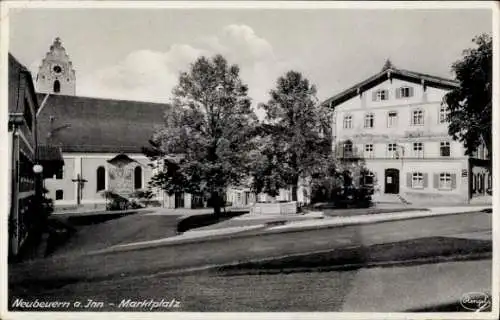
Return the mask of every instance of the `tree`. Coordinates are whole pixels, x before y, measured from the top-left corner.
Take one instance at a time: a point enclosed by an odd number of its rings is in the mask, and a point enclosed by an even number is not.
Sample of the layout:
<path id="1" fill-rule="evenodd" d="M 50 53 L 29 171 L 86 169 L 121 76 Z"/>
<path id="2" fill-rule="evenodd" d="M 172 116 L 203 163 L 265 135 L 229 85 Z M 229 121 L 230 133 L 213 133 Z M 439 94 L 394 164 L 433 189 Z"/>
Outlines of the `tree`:
<path id="1" fill-rule="evenodd" d="M 263 192 L 273 197 L 278 195 L 280 189 L 286 187 L 287 183 L 284 178 L 285 172 L 282 163 L 284 155 L 276 141 L 272 139 L 270 135 L 261 135 L 257 137 L 257 147 L 254 151 L 251 158 L 253 179 L 252 178 L 251 187 L 252 191 L 258 194 Z"/>
<path id="2" fill-rule="evenodd" d="M 239 78 L 239 68 L 235 65 L 229 65 L 223 56 L 217 55 L 210 59 L 201 57 L 192 64 L 189 71 L 181 73 L 179 83 L 173 90 L 173 101 L 165 115 L 165 125 L 155 133 L 147 154 L 152 159 L 159 158 L 164 160 L 167 166 L 152 179 L 152 186 L 161 187 L 168 193 L 183 192 L 209 196 L 216 215 L 220 214 L 225 190 L 231 185 L 237 184 L 248 175 L 249 166 L 248 156 L 253 147 L 252 134 L 258 119 L 251 108 L 250 100 L 247 94 L 248 89 Z"/>
<path id="3" fill-rule="evenodd" d="M 490 35 L 483 34 L 473 39 L 473 41 L 477 46 L 477 48 L 465 50 L 463 59 L 454 63 L 452 68 L 456 76 L 459 86 L 445 95 L 443 103 L 447 104 L 449 125 L 448 131 L 453 138 L 464 143 L 467 155 L 471 155 L 476 150 L 478 145 L 484 144 L 490 155 L 492 151 L 492 40 Z"/>
<path id="4" fill-rule="evenodd" d="M 267 171 L 260 172 L 253 178 L 258 181 L 278 182 L 279 187 L 292 186 L 292 199 L 296 201 L 299 180 L 307 178 L 316 170 L 322 166 L 331 153 L 330 114 L 326 106 L 318 103 L 316 96 L 316 89 L 300 72 L 290 71 L 283 76 L 278 78 L 276 88 L 270 91 L 270 100 L 261 106 L 266 112 L 265 122 L 262 126 L 263 135 L 270 137 L 271 142 L 263 152 L 270 161 L 267 162 Z"/>

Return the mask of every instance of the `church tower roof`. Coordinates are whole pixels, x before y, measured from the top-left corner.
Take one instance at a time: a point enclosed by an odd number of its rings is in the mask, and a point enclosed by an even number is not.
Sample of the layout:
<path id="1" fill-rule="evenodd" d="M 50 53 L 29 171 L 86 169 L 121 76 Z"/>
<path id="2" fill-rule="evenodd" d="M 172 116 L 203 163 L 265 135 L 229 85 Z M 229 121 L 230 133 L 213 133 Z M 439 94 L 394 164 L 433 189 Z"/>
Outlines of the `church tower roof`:
<path id="1" fill-rule="evenodd" d="M 43 93 L 75 95 L 76 87 L 76 81 L 75 70 L 68 54 L 63 46 L 60 38 L 56 37 L 42 61 L 37 75 L 36 82 L 37 91 Z"/>
<path id="2" fill-rule="evenodd" d="M 54 51 L 54 49 L 60 49 L 65 50 L 64 47 L 62 47 L 61 39 L 58 37 L 56 37 L 53 43 L 50 48 L 51 51 Z"/>

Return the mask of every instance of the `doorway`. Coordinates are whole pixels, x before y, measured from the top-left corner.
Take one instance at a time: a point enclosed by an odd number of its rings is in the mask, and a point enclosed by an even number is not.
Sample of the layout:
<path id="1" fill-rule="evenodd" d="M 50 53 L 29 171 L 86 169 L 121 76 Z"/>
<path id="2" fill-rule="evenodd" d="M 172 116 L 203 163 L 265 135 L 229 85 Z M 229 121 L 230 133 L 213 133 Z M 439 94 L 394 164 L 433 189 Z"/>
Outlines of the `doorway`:
<path id="1" fill-rule="evenodd" d="M 184 193 L 180 192 L 176 192 L 178 193 L 175 193 L 175 208 L 184 208 L 185 205 L 184 200 Z"/>
<path id="2" fill-rule="evenodd" d="M 386 169 L 385 172 L 385 193 L 394 194 L 398 194 L 399 192 L 399 170 L 397 169 Z"/>

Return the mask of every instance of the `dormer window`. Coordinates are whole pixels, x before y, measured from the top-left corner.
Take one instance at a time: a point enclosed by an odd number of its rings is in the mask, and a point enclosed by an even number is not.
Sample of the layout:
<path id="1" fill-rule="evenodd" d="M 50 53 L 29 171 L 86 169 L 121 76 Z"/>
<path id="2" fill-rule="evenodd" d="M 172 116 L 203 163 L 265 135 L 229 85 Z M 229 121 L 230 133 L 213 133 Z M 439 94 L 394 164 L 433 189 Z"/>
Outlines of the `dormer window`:
<path id="1" fill-rule="evenodd" d="M 373 100 L 376 101 L 381 101 L 388 100 L 388 90 L 378 90 L 373 93 Z"/>
<path id="2" fill-rule="evenodd" d="M 406 87 L 401 87 L 396 90 L 396 98 L 408 98 L 413 96 L 413 89 L 414 88 L 405 86 Z"/>

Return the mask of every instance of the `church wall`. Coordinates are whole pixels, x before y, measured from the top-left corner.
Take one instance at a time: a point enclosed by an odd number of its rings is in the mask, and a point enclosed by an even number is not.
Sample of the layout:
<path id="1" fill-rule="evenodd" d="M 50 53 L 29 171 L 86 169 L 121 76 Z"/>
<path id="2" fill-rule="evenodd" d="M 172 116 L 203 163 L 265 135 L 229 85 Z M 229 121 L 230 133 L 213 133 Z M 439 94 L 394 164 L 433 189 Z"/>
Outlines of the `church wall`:
<path id="1" fill-rule="evenodd" d="M 71 181 L 75 176 L 75 159 L 69 158 L 63 156 L 64 160 L 63 173 L 61 179 L 57 179 L 57 176 L 55 176 L 51 179 L 45 179 L 45 187 L 48 191 L 47 197 L 53 199 L 55 202 L 55 204 L 70 204 L 76 202 L 75 183 Z M 56 190 L 62 190 L 63 194 L 63 200 L 56 200 Z"/>
<path id="2" fill-rule="evenodd" d="M 56 206 L 68 206 L 77 204 L 77 184 L 71 180 L 78 178 L 78 173 L 82 179 L 88 180 L 83 185 L 81 204 L 105 204 L 105 199 L 101 194 L 103 193 L 97 191 L 97 168 L 102 165 L 105 169 L 105 185 L 107 190 L 109 187 L 109 174 L 110 164 L 107 162 L 117 154 L 105 153 L 100 154 L 92 153 L 85 154 L 81 153 L 64 153 L 63 156 L 65 164 L 63 170 L 63 175 L 58 180 L 55 175 L 52 179 L 45 179 L 45 186 L 48 191 L 47 197 L 53 199 Z M 143 189 L 146 189 L 150 180 L 153 175 L 153 169 L 148 166 L 149 159 L 141 154 L 130 154 L 127 156 L 140 163 L 143 171 L 142 184 Z M 63 199 L 56 200 L 56 190 L 63 190 Z"/>
<path id="3" fill-rule="evenodd" d="M 110 157 L 94 158 L 89 158 L 81 157 L 81 168 L 82 178 L 86 179 L 85 185 L 83 189 L 82 198 L 83 202 L 91 202 L 96 203 L 100 202 L 104 203 L 105 199 L 102 195 L 102 191 L 98 192 L 97 189 L 97 167 L 104 166 L 106 174 L 105 175 L 107 181 L 108 179 L 108 165 L 107 161 Z"/>

